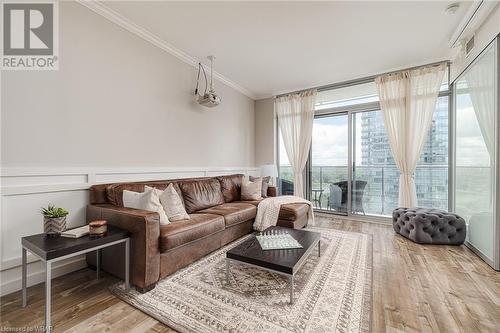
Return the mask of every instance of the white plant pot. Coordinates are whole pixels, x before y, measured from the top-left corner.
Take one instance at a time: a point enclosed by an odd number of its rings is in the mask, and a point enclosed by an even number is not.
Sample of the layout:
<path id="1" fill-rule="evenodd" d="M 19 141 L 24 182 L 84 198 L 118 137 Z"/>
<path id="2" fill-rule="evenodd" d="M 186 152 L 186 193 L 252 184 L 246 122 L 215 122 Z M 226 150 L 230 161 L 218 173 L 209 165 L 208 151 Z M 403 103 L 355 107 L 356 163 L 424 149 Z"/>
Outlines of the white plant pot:
<path id="1" fill-rule="evenodd" d="M 66 216 L 62 217 L 56 218 L 50 218 L 44 217 L 44 232 L 49 236 L 56 237 L 60 235 L 60 233 L 66 230 Z"/>

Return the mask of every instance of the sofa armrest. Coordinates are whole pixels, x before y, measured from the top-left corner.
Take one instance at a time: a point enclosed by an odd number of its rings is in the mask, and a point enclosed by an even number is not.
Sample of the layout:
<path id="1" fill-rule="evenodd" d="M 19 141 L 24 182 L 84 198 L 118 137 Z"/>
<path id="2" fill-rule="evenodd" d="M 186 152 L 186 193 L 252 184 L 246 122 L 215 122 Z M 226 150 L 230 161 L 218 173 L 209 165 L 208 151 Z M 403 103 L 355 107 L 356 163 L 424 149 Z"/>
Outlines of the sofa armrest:
<path id="1" fill-rule="evenodd" d="M 159 218 L 158 213 L 154 212 L 129 208 L 115 206 L 115 205 L 106 204 L 104 205 L 87 205 L 87 223 L 93 220 L 100 219 L 106 220 L 108 224 L 129 231 L 131 235 L 131 242 L 130 246 L 131 256 L 131 283 L 141 288 L 147 288 L 157 282 L 159 278 L 160 266 L 159 235 L 160 237 Z"/>
<path id="2" fill-rule="evenodd" d="M 267 192 L 267 196 L 270 197 L 276 197 L 277 195 L 277 188 L 274 186 L 269 186 Z"/>

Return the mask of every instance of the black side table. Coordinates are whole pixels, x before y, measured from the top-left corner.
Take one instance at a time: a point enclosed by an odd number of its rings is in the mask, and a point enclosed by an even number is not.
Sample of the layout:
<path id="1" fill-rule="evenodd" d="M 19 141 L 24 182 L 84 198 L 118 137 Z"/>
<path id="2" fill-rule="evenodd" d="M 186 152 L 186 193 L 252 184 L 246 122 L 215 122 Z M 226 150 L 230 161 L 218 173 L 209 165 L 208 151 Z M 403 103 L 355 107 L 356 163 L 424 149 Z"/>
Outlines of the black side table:
<path id="1" fill-rule="evenodd" d="M 45 331 L 51 331 L 51 271 L 52 263 L 87 253 L 93 251 L 97 251 L 97 278 L 99 278 L 100 270 L 100 249 L 121 243 L 125 243 L 125 289 L 129 291 L 129 255 L 130 249 L 129 232 L 112 226 L 108 226 L 107 235 L 99 238 L 92 238 L 87 235 L 79 238 L 67 238 L 63 237 L 53 238 L 49 238 L 43 233 L 25 237 L 22 238 L 22 306 L 26 308 L 27 302 L 27 251 L 29 251 L 39 258 L 44 262 L 46 271 L 45 286 Z"/>

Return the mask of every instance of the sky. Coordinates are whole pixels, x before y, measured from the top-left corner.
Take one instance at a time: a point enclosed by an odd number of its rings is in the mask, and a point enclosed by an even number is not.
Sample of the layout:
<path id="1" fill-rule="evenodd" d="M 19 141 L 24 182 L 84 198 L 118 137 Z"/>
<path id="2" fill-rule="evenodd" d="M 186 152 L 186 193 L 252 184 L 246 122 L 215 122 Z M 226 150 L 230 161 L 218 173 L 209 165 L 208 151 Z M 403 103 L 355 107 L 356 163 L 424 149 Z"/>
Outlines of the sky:
<path id="1" fill-rule="evenodd" d="M 348 162 L 348 118 L 346 114 L 333 117 L 317 118 L 314 122 L 312 142 L 312 164 L 315 165 L 342 166 L 347 166 Z"/>
<path id="2" fill-rule="evenodd" d="M 312 140 L 312 161 L 313 165 L 342 166 L 347 166 L 348 162 L 348 119 L 347 115 L 339 115 L 332 117 L 317 118 L 314 120 Z M 289 165 L 284 146 L 282 140 L 280 140 L 280 165 Z M 357 142 L 361 143 L 361 123 L 358 121 L 356 125 Z M 356 161 L 361 164 L 361 146 L 359 143 L 356 148 Z"/>
<path id="3" fill-rule="evenodd" d="M 457 95 L 457 114 L 458 114 L 456 122 L 456 160 L 457 166 L 483 166 L 488 167 L 490 164 L 490 159 L 475 113 L 472 103 L 468 94 Z M 489 125 L 494 126 L 494 124 Z"/>

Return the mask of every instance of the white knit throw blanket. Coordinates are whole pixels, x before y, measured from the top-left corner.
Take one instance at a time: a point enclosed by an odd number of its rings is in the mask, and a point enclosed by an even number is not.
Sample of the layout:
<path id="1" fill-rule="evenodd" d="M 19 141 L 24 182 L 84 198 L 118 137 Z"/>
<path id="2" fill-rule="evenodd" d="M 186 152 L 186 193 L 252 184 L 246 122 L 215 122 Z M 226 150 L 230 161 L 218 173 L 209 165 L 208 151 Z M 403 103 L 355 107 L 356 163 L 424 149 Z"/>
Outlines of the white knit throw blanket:
<path id="1" fill-rule="evenodd" d="M 253 228 L 258 231 L 262 231 L 271 226 L 275 226 L 277 223 L 281 205 L 285 204 L 296 203 L 304 203 L 309 205 L 308 218 L 307 225 L 314 225 L 314 217 L 312 203 L 309 201 L 299 197 L 293 196 L 286 196 L 270 197 L 265 199 L 260 202 L 257 208 L 257 215 L 254 223 Z"/>

